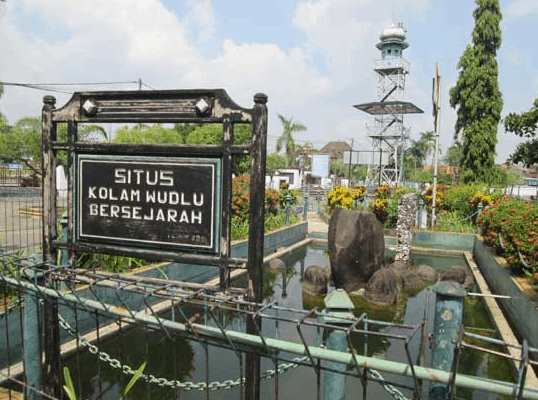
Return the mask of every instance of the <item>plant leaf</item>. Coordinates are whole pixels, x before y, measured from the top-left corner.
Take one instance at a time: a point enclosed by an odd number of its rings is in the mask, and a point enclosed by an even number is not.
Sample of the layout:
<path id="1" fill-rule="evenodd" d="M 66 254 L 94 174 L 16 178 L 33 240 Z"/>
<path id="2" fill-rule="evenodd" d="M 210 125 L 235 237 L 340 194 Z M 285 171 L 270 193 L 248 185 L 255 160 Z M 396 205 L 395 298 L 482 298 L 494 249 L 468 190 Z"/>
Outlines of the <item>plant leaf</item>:
<path id="1" fill-rule="evenodd" d="M 70 400 L 77 400 L 73 382 L 70 375 L 69 369 L 66 367 L 64 367 L 63 370 L 65 383 L 67 384 L 63 386 L 63 387 L 68 396 Z"/>
<path id="2" fill-rule="evenodd" d="M 123 400 L 124 396 L 128 393 L 140 377 L 146 365 L 145 361 L 138 369 L 125 387 L 123 391 L 123 393 L 119 399 L 119 400 Z"/>

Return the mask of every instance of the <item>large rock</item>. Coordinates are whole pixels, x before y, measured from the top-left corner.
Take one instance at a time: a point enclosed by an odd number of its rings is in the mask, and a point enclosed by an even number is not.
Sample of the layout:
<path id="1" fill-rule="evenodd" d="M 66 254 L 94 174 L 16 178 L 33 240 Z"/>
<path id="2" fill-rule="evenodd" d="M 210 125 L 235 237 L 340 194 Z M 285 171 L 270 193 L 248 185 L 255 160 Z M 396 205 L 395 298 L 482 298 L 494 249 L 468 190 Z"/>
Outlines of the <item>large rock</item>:
<path id="1" fill-rule="evenodd" d="M 461 266 L 454 266 L 447 270 L 441 275 L 440 280 L 443 281 L 452 281 L 457 282 L 463 285 L 465 282 L 467 275 L 467 271 L 465 267 Z"/>
<path id="2" fill-rule="evenodd" d="M 423 288 L 425 285 L 424 281 L 421 277 L 416 271 L 412 270 L 403 270 L 400 276 L 402 280 L 403 288 L 409 290 L 417 290 Z"/>
<path id="3" fill-rule="evenodd" d="M 398 277 L 400 277 L 404 289 L 414 291 L 418 291 L 431 284 L 437 282 L 438 278 L 438 274 L 436 270 L 432 267 L 427 265 L 421 265 L 415 268 L 410 269 L 404 268 L 394 268 L 392 264 L 389 268 L 395 272 Z"/>
<path id="4" fill-rule="evenodd" d="M 374 273 L 366 286 L 365 299 L 370 302 L 382 305 L 391 305 L 395 303 L 398 295 L 398 288 L 397 275 L 392 269 L 386 268 L 382 268 Z"/>
<path id="5" fill-rule="evenodd" d="M 286 266 L 284 262 L 279 258 L 272 258 L 267 264 L 267 266 L 268 270 L 273 271 L 282 271 L 286 269 Z"/>
<path id="6" fill-rule="evenodd" d="M 423 264 L 418 266 L 414 270 L 422 279 L 431 283 L 433 282 L 434 283 L 438 281 L 439 275 L 435 268 L 431 266 Z"/>
<path id="7" fill-rule="evenodd" d="M 304 280 L 302 284 L 303 293 L 305 293 L 314 296 L 327 293 L 328 273 L 328 268 L 313 265 L 308 267 L 305 272 L 304 276 Z"/>
<path id="8" fill-rule="evenodd" d="M 384 241 L 383 232 L 379 221 L 373 213 L 364 211 L 360 212 L 336 208 L 333 212 L 329 223 L 328 244 L 333 282 L 336 288 L 342 288 L 348 292 L 355 291 L 365 286 L 374 273 L 381 268 L 384 254 Z"/>

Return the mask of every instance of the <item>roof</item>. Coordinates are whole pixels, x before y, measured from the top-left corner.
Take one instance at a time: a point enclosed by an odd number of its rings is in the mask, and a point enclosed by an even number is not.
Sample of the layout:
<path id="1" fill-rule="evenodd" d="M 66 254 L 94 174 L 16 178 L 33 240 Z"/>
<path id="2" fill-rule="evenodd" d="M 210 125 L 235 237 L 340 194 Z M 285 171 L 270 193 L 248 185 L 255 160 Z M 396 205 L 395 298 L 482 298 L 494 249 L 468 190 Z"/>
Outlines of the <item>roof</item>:
<path id="1" fill-rule="evenodd" d="M 331 141 L 321 148 L 320 153 L 337 153 L 345 151 L 351 151 L 352 149 L 350 145 L 347 142 L 343 141 Z"/>
<path id="2" fill-rule="evenodd" d="M 397 101 L 387 101 L 385 102 L 373 102 L 356 105 L 352 106 L 363 111 L 372 115 L 387 114 L 403 114 L 420 113 L 425 112 L 413 104 L 409 102 Z"/>

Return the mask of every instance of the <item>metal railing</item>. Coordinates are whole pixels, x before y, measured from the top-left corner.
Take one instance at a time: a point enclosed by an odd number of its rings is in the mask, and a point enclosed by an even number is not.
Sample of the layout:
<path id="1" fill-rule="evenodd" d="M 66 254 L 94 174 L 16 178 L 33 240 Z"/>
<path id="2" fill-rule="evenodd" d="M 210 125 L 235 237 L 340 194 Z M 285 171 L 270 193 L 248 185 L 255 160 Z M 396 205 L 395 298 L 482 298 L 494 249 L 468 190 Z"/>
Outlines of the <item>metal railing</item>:
<path id="1" fill-rule="evenodd" d="M 206 367 L 204 382 L 190 382 L 184 379 L 158 377 L 151 371 L 146 372 L 145 379 L 148 385 L 165 386 L 174 391 L 193 389 L 205 391 L 208 399 L 210 391 L 227 388 L 238 388 L 242 396 L 244 358 L 247 353 L 261 354 L 273 367 L 261 376 L 274 379 L 274 398 L 279 399 L 279 375 L 295 366 L 314 370 L 319 399 L 322 371 L 335 371 L 326 363 L 331 362 L 347 365 L 344 375 L 357 378 L 365 393 L 370 382 L 376 382 L 394 397 L 402 399 L 406 396 L 420 397 L 424 381 L 444 382 L 452 395 L 455 387 L 478 389 L 523 398 L 538 399 L 538 390 L 524 387 L 525 368 L 537 364 L 528 358 L 529 351 L 538 351 L 523 344 L 521 355 L 516 361 L 520 364 L 518 381 L 514 383 L 493 380 L 457 373 L 457 361 L 451 373 L 419 365 L 420 353 L 414 354 L 410 347 L 411 341 L 419 341 L 421 352 L 425 344 L 425 318 L 415 326 L 373 320 L 364 315 L 342 318 L 315 308 L 308 310 L 289 308 L 272 301 L 260 304 L 247 301 L 245 289 L 231 288 L 224 293 L 214 286 L 40 264 L 21 258 L 3 259 L 0 281 L 4 292 L 2 319 L 4 323 L 3 348 L 4 359 L 0 376 L 4 384 L 21 380 L 20 375 L 24 372 L 23 386 L 32 386 L 27 358 L 32 351 L 22 339 L 29 316 L 29 304 L 56 304 L 65 332 L 62 348 L 65 353 L 69 347 L 77 356 L 86 348 L 101 360 L 129 375 L 138 365 L 129 365 L 121 356 L 113 356 L 99 348 L 105 336 L 124 335 L 129 327 L 139 324 L 145 332 L 159 332 L 168 344 L 179 338 L 186 338 L 201 344 Z M 209 348 L 216 347 L 231 350 L 237 359 L 237 378 L 210 384 Z M 367 344 L 374 338 L 391 342 L 391 348 L 402 348 L 405 362 L 372 357 Z M 347 339 L 348 351 L 329 350 L 323 346 L 323 334 L 330 331 L 341 331 Z M 248 318 L 261 318 L 264 329 L 255 334 L 247 334 L 243 329 Z M 456 342 L 456 360 L 465 348 L 479 349 L 492 354 L 491 350 L 464 342 L 462 333 Z M 507 354 L 495 350 L 495 356 L 510 358 Z M 147 342 L 139 344 L 140 352 L 149 346 Z M 37 279 L 55 283 L 46 287 Z M 478 337 L 485 341 L 496 339 Z M 163 311 L 172 312 L 163 317 Z"/>

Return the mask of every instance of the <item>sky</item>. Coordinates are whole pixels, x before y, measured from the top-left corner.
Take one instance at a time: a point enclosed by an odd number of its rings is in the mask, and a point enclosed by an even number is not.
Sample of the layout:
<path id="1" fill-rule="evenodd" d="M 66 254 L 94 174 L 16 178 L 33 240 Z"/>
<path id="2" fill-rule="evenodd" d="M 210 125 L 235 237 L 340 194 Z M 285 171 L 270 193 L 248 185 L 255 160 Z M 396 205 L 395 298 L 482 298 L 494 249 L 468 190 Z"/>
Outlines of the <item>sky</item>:
<path id="1" fill-rule="evenodd" d="M 438 62 L 442 88 L 440 143 L 442 152 L 453 143 L 456 114 L 449 104 L 449 90 L 457 81 L 459 57 L 470 42 L 474 22 L 472 14 L 477 5 L 471 0 L 323 0 L 318 1 L 278 0 L 201 0 L 9 0 L 0 3 L 0 81 L 18 83 L 131 82 L 117 85 L 57 86 L 62 91 L 91 90 L 138 90 L 138 78 L 142 79 L 145 89 L 224 88 L 235 102 L 246 108 L 253 107 L 253 95 L 261 91 L 269 96 L 268 152 L 273 151 L 282 129 L 278 113 L 306 125 L 308 129 L 295 135 L 296 143 L 312 142 L 317 149 L 334 140 L 353 142 L 354 150 L 372 150 L 366 126 L 373 118 L 351 106 L 377 100 L 374 61 L 381 58 L 377 45 L 381 31 L 394 22 L 402 22 L 407 30 L 408 49 L 403 52 L 411 67 L 406 79 L 405 99 L 423 109 L 425 114 L 405 116 L 404 125 L 410 128 L 410 139 L 418 140 L 422 131 L 433 130 L 432 105 L 432 78 Z M 503 17 L 501 24 L 503 42 L 497 57 L 499 65 L 499 81 L 504 101 L 502 115 L 529 109 L 538 94 L 538 54 L 535 43 L 538 32 L 538 0 L 500 0 Z M 59 108 L 72 96 L 67 93 L 52 93 L 7 85 L 0 101 L 0 111 L 11 125 L 23 116 L 36 117 L 41 113 L 43 95 L 54 94 Z M 520 140 L 499 126 L 496 161 L 501 164 L 514 150 Z"/>

